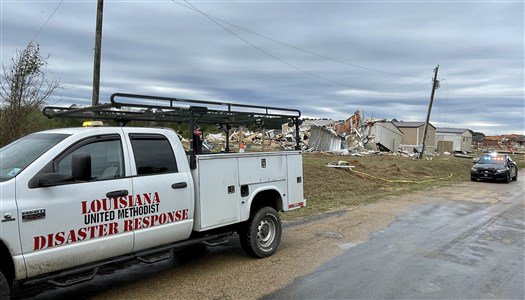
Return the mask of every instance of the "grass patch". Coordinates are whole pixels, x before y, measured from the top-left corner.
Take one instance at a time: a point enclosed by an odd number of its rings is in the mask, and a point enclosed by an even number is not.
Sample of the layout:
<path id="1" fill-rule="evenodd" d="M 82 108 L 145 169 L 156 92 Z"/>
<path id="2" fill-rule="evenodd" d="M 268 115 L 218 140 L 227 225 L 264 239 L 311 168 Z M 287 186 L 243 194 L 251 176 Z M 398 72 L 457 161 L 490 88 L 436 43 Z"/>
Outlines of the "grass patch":
<path id="1" fill-rule="evenodd" d="M 469 159 L 450 157 L 435 157 L 431 160 L 417 160 L 396 156 L 347 157 L 324 154 L 304 154 L 303 159 L 305 197 L 307 201 L 307 207 L 283 214 L 283 219 L 290 219 L 343 208 L 350 206 L 355 206 L 373 202 L 389 196 L 401 195 L 434 186 L 442 186 L 470 180 L 470 170 L 473 161 Z M 351 165 L 355 166 L 355 170 L 381 178 L 393 180 L 408 180 L 419 181 L 446 177 L 453 173 L 452 177 L 447 179 L 422 183 L 398 183 L 386 182 L 346 170 L 324 167 L 328 162 L 335 162 L 339 160 L 345 160 Z"/>

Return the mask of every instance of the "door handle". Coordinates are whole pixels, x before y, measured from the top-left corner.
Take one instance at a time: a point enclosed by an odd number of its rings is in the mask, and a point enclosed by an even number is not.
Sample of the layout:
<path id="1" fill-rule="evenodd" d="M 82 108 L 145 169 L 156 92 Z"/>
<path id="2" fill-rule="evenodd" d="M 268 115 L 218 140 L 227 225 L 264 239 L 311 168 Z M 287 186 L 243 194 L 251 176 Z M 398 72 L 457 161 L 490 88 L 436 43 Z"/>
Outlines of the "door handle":
<path id="1" fill-rule="evenodd" d="M 122 197 L 127 196 L 129 194 L 128 190 L 119 190 L 115 191 L 112 191 L 107 193 L 106 196 L 107 198 L 111 198 Z"/>
<path id="2" fill-rule="evenodd" d="M 175 183 L 170 186 L 174 189 L 186 188 L 187 187 L 187 183 L 185 182 L 178 182 L 180 183 Z"/>

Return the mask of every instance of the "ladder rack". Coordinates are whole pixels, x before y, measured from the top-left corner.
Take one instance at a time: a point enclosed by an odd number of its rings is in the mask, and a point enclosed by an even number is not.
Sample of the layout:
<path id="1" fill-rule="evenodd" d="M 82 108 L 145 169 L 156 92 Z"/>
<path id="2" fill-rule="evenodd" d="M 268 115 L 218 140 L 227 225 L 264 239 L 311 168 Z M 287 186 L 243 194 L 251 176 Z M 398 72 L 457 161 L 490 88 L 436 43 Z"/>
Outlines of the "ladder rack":
<path id="1" fill-rule="evenodd" d="M 47 106 L 43 110 L 43 114 L 49 118 L 63 118 L 116 121 L 121 127 L 132 121 L 142 121 L 165 122 L 188 123 L 190 127 L 190 153 L 194 154 L 193 143 L 193 133 L 197 124 L 203 123 L 220 125 L 229 137 L 231 126 L 243 126 L 257 124 L 264 124 L 264 120 L 270 119 L 274 121 L 279 120 L 283 123 L 290 122 L 295 125 L 296 141 L 296 150 L 300 150 L 299 140 L 299 129 L 301 113 L 299 110 L 266 106 L 231 103 L 155 96 L 123 93 L 115 93 L 110 96 L 110 103 L 80 108 L 70 107 Z M 226 150 L 229 151 L 229 139 L 226 138 Z"/>

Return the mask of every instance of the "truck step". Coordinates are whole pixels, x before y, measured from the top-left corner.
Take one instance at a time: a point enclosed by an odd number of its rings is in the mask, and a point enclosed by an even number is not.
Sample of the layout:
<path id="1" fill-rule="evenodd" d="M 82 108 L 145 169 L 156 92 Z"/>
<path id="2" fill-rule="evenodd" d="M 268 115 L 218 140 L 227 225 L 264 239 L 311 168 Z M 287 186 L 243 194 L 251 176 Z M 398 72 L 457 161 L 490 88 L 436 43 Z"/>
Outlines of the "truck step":
<path id="1" fill-rule="evenodd" d="M 217 239 L 206 241 L 201 242 L 207 246 L 214 247 L 228 243 L 230 241 L 231 235 L 227 235 L 229 236 L 219 238 Z"/>
<path id="2" fill-rule="evenodd" d="M 172 249 L 168 251 L 159 255 L 137 257 L 137 260 L 148 264 L 152 264 L 160 261 L 172 258 L 173 256 L 174 249 Z"/>
<path id="3" fill-rule="evenodd" d="M 60 280 L 63 278 L 57 277 L 58 278 L 48 280 L 47 282 L 52 285 L 59 287 L 67 287 L 76 284 L 92 280 L 96 275 L 98 273 L 99 267 L 96 267 L 92 269 L 92 270 L 89 274 L 81 275 L 80 274 L 77 276 L 68 278 L 63 281 Z"/>

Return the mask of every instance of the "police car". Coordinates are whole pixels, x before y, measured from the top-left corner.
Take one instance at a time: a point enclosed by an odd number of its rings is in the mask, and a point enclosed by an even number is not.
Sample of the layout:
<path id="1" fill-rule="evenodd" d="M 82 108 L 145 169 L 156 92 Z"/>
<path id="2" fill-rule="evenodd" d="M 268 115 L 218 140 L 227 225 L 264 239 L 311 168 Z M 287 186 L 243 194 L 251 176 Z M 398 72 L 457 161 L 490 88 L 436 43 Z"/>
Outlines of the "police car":
<path id="1" fill-rule="evenodd" d="M 516 181 L 518 177 L 518 169 L 516 163 L 511 159 L 509 155 L 503 154 L 491 153 L 493 154 L 487 154 L 480 158 L 477 162 L 471 169 L 471 181 L 484 180 L 502 180 L 508 183 L 512 181 Z"/>

